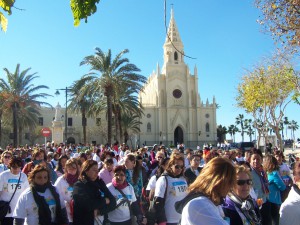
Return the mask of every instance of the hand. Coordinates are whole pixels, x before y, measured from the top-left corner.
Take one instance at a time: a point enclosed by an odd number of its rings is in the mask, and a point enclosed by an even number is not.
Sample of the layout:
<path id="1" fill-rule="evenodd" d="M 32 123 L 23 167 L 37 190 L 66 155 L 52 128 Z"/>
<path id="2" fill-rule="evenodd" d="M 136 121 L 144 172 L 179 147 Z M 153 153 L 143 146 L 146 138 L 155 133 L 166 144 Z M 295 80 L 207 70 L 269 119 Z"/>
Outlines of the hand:
<path id="1" fill-rule="evenodd" d="M 105 198 L 106 202 L 106 204 L 109 204 L 110 202 L 109 198 Z"/>

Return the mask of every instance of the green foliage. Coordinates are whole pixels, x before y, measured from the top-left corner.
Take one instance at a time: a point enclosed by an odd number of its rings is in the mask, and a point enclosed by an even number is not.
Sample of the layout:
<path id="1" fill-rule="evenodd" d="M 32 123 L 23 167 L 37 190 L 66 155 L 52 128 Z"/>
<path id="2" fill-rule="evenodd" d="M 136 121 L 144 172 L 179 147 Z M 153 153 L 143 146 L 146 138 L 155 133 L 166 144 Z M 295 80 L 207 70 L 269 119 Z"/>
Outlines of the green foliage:
<path id="1" fill-rule="evenodd" d="M 0 0 L 0 6 L 4 11 L 8 13 L 8 15 L 11 15 L 12 12 L 11 11 L 12 6 L 13 6 L 15 1 L 13 0 Z M 1 31 L 2 29 L 5 33 L 6 32 L 8 23 L 8 21 L 4 14 L 0 11 L 0 21 Z"/>
<path id="2" fill-rule="evenodd" d="M 78 26 L 80 24 L 80 20 L 85 18 L 85 22 L 87 22 L 87 18 L 93 14 L 97 11 L 97 6 L 95 5 L 101 1 L 99 0 L 71 0 L 70 2 L 70 6 L 73 14 L 74 22 L 74 26 Z"/>

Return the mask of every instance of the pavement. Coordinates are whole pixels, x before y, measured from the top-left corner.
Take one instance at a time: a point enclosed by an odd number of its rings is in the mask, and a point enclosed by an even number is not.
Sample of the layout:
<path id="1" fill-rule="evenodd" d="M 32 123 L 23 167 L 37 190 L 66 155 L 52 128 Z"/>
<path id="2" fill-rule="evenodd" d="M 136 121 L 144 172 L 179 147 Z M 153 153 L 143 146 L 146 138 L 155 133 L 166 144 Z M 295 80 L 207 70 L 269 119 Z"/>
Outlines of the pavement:
<path id="1" fill-rule="evenodd" d="M 300 157 L 300 148 L 296 148 L 294 149 L 290 148 L 286 148 L 285 150 L 284 148 L 284 155 L 287 156 L 290 154 L 294 154 L 299 157 Z"/>

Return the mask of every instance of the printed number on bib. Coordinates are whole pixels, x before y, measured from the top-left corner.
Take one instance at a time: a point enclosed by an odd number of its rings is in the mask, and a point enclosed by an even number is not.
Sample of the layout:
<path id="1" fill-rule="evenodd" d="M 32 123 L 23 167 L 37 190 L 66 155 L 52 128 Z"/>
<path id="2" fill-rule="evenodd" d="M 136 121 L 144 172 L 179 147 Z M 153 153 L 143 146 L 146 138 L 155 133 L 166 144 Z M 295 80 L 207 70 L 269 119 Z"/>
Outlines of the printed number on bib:
<path id="1" fill-rule="evenodd" d="M 176 196 L 180 196 L 185 195 L 187 188 L 187 183 L 183 181 L 177 181 L 179 182 L 174 182 L 173 185 L 175 189 L 176 195 Z"/>
<path id="2" fill-rule="evenodd" d="M 8 186 L 8 192 L 10 193 L 14 193 L 15 189 L 18 189 L 16 191 L 20 190 L 21 188 L 21 184 L 19 183 L 20 184 L 14 183 L 9 183 Z"/>

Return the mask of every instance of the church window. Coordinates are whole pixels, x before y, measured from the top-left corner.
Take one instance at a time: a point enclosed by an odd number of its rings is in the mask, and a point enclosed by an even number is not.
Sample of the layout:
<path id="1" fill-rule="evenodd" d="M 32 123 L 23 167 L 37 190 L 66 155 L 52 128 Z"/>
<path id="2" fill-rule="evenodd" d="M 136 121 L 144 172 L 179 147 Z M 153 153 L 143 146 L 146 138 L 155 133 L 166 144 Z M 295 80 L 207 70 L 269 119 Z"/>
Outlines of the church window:
<path id="1" fill-rule="evenodd" d="M 147 118 L 151 118 L 151 114 L 148 113 L 147 116 Z"/>
<path id="2" fill-rule="evenodd" d="M 151 123 L 148 123 L 147 126 L 147 132 L 151 132 Z"/>
<path id="3" fill-rule="evenodd" d="M 178 59 L 178 53 L 176 51 L 174 54 L 174 60 L 177 61 Z"/>
<path id="4" fill-rule="evenodd" d="M 209 114 L 205 114 L 205 117 L 208 118 L 209 118 Z"/>
<path id="5" fill-rule="evenodd" d="M 178 99 L 179 98 L 182 96 L 182 92 L 178 89 L 175 89 L 173 92 L 173 96 Z"/>
<path id="6" fill-rule="evenodd" d="M 206 132 L 210 132 L 210 130 L 209 123 L 206 123 Z"/>

